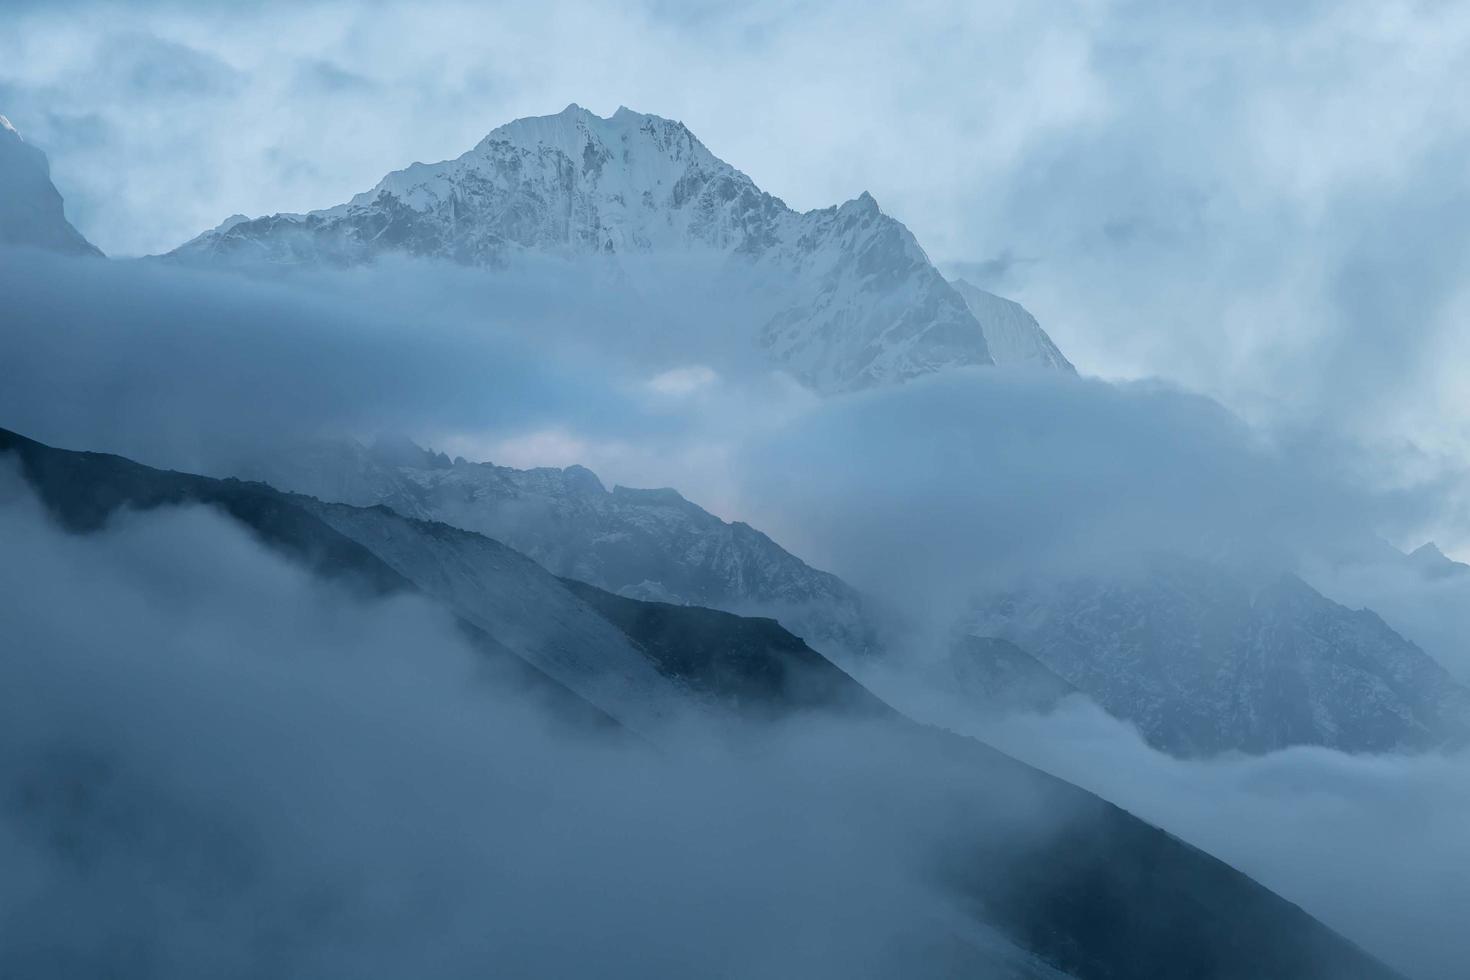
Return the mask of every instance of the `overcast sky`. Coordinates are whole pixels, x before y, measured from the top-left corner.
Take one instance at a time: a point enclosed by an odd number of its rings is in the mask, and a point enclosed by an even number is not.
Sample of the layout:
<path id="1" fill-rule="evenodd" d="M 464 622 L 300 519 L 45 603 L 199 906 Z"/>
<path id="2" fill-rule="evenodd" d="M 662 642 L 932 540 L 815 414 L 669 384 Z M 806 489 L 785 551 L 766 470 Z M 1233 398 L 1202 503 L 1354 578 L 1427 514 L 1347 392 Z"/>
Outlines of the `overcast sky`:
<path id="1" fill-rule="evenodd" d="M 830 205 L 867 190 L 913 230 L 936 262 L 1027 304 L 1084 372 L 1112 378 L 1160 376 L 1217 398 L 1248 419 L 1295 432 L 1325 429 L 1420 458 L 1423 469 L 1458 469 L 1470 448 L 1470 387 L 1461 382 L 1469 352 L 1467 270 L 1470 260 L 1469 7 L 1428 2 L 1164 3 L 1081 0 L 1071 3 L 595 3 L 561 0 L 537 4 L 61 2 L 15 4 L 0 43 L 0 110 L 47 152 L 75 223 L 112 255 L 164 251 L 237 211 L 253 215 L 334 205 L 407 162 L 455 157 L 509 118 L 557 111 L 573 100 L 603 115 L 622 105 L 683 120 L 712 150 L 798 209 Z"/>

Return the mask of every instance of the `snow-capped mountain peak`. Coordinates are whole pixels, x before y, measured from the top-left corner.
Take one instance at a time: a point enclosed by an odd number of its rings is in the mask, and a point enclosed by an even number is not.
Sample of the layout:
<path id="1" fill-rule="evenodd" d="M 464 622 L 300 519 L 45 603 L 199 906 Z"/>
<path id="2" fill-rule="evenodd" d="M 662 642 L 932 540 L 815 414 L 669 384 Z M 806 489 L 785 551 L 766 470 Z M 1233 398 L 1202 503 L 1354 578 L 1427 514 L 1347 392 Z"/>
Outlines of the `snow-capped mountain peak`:
<path id="1" fill-rule="evenodd" d="M 549 149 L 559 151 L 572 160 L 585 159 L 589 145 L 596 152 L 619 147 L 631 153 L 643 152 L 634 169 L 647 176 L 660 160 L 672 165 L 662 168 L 670 172 L 677 172 L 682 162 L 734 170 L 713 156 L 683 123 L 633 111 L 621 105 L 611 117 L 603 118 L 573 103 L 555 115 L 523 118 L 504 124 L 491 131 L 470 153 L 482 152 L 498 143 L 505 143 L 525 149 Z"/>
<path id="2" fill-rule="evenodd" d="M 701 226 L 689 206 L 691 192 L 715 180 L 738 193 L 760 194 L 748 177 L 714 157 L 682 123 L 622 109 L 606 119 L 574 104 L 554 115 L 518 119 L 494 129 L 472 149 L 454 160 L 431 164 L 417 163 L 390 175 L 343 206 L 308 215 L 350 220 L 356 213 L 388 205 L 405 207 L 417 215 L 448 218 L 473 251 L 454 250 L 452 256 L 477 263 L 496 264 L 520 248 L 566 255 L 631 252 L 686 247 L 692 239 L 703 244 L 730 245 L 731 239 L 717 220 Z M 409 251 L 438 251 L 428 242 L 423 249 L 410 246 Z M 492 239 L 478 236 L 484 230 L 494 232 Z"/>
<path id="3" fill-rule="evenodd" d="M 174 258 L 210 261 L 229 258 L 298 264 L 370 262 L 384 254 L 399 253 L 499 268 L 523 253 L 575 258 L 663 253 L 710 256 L 709 268 L 734 271 L 709 284 L 712 301 L 748 311 L 752 343 L 768 360 L 819 392 L 830 393 L 891 383 L 956 366 L 994 364 L 985 329 L 955 287 L 944 280 L 907 228 L 883 211 L 867 191 L 839 206 L 799 213 L 710 152 L 683 123 L 622 108 L 605 118 L 574 104 L 553 115 L 518 119 L 498 127 L 460 158 L 398 170 L 343 205 L 304 215 L 285 214 L 224 224 L 174 250 Z"/>

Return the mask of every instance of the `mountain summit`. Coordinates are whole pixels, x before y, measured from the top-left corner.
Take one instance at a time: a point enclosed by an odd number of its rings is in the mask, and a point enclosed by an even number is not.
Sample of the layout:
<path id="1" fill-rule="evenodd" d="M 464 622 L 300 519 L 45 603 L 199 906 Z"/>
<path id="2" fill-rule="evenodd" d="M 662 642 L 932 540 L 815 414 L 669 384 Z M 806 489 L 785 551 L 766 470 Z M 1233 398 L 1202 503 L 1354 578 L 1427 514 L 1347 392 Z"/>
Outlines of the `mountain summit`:
<path id="1" fill-rule="evenodd" d="M 61 195 L 51 181 L 49 163 L 41 150 L 27 143 L 6 117 L 0 115 L 0 245 L 32 247 L 70 254 L 100 256 L 101 252 L 81 235 L 66 219 Z"/>
<path id="2" fill-rule="evenodd" d="M 798 213 L 713 154 L 681 123 L 621 108 L 607 119 L 573 104 L 556 115 L 515 120 L 494 130 L 469 152 L 449 162 L 410 165 L 336 208 L 227 222 L 169 253 L 173 258 L 303 264 L 358 264 L 390 253 L 447 259 L 473 265 L 500 266 L 527 252 L 571 258 L 661 253 L 714 256 L 720 269 L 739 269 L 760 285 L 740 297 L 756 311 L 753 340 L 772 362 L 823 394 L 893 383 L 951 367 L 995 364 L 985 327 L 958 291 L 941 276 L 905 225 L 884 213 L 869 193 L 836 207 Z M 731 277 L 718 277 L 713 289 L 731 289 Z"/>

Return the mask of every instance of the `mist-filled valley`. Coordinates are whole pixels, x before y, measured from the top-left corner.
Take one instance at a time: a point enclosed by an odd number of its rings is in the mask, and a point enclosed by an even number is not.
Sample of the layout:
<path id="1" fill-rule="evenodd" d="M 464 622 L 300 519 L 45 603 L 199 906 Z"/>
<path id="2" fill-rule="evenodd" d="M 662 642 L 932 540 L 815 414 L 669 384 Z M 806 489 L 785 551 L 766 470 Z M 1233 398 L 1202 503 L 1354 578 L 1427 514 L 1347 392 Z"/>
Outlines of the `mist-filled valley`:
<path id="1" fill-rule="evenodd" d="M 530 13 L 436 2 L 420 21 L 402 4 L 198 9 L 140 0 L 131 21 L 83 2 L 17 7 L 17 30 L 0 44 L 0 353 L 0 976 L 550 977 L 1459 978 L 1470 959 L 1470 494 L 1470 413 L 1448 366 L 1464 362 L 1462 178 L 1439 175 L 1470 127 L 1438 115 L 1389 170 L 1299 86 L 1307 74 L 1394 79 L 1364 111 L 1387 121 L 1453 72 L 1459 39 L 1428 58 L 1424 31 L 1462 37 L 1437 13 L 1070 11 L 1051 24 L 1002 4 L 840 26 L 835 12 L 554 6 L 560 35 Z M 848 104 L 871 66 L 846 48 L 888 24 L 883 68 L 904 82 L 884 123 Z M 1253 156 L 1186 151 L 1194 119 L 1157 90 L 1161 77 L 1191 87 Z M 728 79 L 692 67 L 694 51 L 751 80 L 779 73 L 793 96 L 770 115 L 730 113 Z M 935 97 L 1007 69 L 998 31 L 1029 47 L 1019 116 L 985 82 L 936 117 Z M 1241 81 L 1257 52 L 1226 40 L 1247 26 L 1302 73 Z M 1147 37 L 1197 52 L 1226 85 L 1138 50 Z M 1368 57 L 1343 32 L 1427 65 L 1414 82 Z M 1314 142 L 1262 121 L 1264 103 L 1318 120 Z M 648 74 L 576 57 L 618 37 Z M 819 49 L 835 88 L 812 87 L 792 55 Z"/>

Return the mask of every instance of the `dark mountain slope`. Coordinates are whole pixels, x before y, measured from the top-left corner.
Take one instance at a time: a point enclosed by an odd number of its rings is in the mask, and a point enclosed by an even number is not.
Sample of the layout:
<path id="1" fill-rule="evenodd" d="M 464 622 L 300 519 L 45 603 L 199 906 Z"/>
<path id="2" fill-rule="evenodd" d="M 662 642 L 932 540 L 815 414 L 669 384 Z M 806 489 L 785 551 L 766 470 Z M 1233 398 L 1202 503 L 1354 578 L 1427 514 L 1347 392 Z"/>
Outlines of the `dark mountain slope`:
<path id="1" fill-rule="evenodd" d="M 421 590 L 366 548 L 329 527 L 284 494 L 262 484 L 208 478 L 153 469 L 113 455 L 55 449 L 0 428 L 0 461 L 10 454 L 19 460 L 23 473 L 57 523 L 76 533 L 97 531 L 119 510 L 145 511 L 160 507 L 196 504 L 218 508 L 251 530 L 261 541 L 295 559 L 316 574 L 366 595 L 380 596 Z M 536 697 L 559 718 L 578 727 L 615 728 L 618 724 L 606 713 L 526 661 L 479 626 L 456 617 L 459 630 L 490 662 L 494 682 Z"/>
<path id="2" fill-rule="evenodd" d="M 832 710 L 879 718 L 896 719 L 899 715 L 847 674 L 773 619 L 745 617 L 699 607 L 628 599 L 573 579 L 563 579 L 564 584 L 636 642 L 664 673 L 727 703 L 744 714 L 760 716 L 779 715 L 795 710 Z"/>

